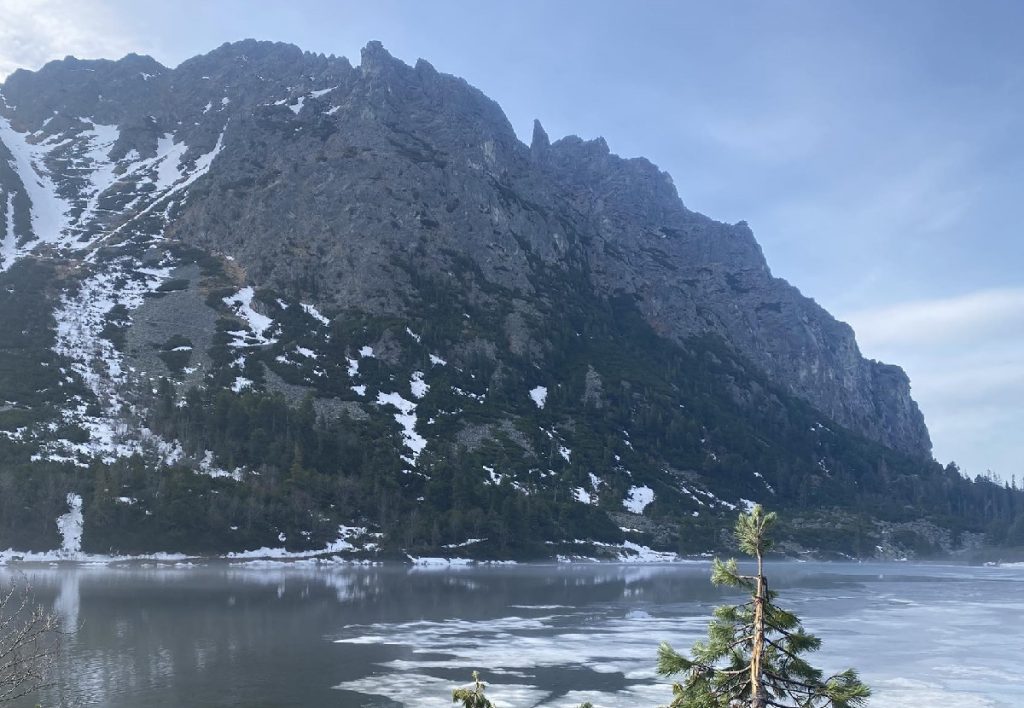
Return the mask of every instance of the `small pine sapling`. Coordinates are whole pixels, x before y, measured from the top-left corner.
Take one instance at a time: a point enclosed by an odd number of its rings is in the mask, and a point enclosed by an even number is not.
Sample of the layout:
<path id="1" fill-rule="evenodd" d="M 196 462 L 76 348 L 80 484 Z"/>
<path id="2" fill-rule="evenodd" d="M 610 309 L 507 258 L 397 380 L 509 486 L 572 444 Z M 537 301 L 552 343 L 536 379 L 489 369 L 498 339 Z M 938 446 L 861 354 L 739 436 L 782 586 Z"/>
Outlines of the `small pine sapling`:
<path id="1" fill-rule="evenodd" d="M 457 688 L 452 691 L 452 703 L 461 703 L 464 708 L 495 708 L 494 704 L 485 696 L 484 692 L 486 685 L 480 680 L 478 671 L 474 671 L 472 675 L 473 677 L 473 683 L 472 687 L 463 687 Z"/>

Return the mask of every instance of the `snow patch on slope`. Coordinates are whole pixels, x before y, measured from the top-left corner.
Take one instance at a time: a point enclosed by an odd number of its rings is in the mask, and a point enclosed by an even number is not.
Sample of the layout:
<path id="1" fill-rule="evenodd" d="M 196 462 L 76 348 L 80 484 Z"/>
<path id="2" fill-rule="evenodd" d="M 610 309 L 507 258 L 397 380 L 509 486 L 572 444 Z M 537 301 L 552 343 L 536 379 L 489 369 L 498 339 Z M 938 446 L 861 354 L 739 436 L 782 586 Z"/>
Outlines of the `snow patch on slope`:
<path id="1" fill-rule="evenodd" d="M 69 509 L 67 513 L 59 517 L 56 521 L 57 527 L 62 538 L 61 551 L 64 556 L 77 556 L 81 551 L 81 541 L 84 527 L 83 502 L 81 495 L 69 493 L 66 498 Z"/>
<path id="2" fill-rule="evenodd" d="M 288 551 L 284 548 L 274 548 L 264 547 L 248 551 L 228 553 L 226 557 L 230 559 L 252 560 L 259 559 L 292 560 L 312 558 L 319 555 L 347 552 L 362 550 L 352 542 L 356 538 L 366 536 L 368 532 L 365 527 L 351 527 L 342 525 L 338 527 L 338 538 L 334 541 L 327 543 L 324 548 L 310 551 Z M 373 550 L 373 544 L 367 544 L 366 549 Z M 278 537 L 283 542 L 284 538 Z"/>
<path id="3" fill-rule="evenodd" d="M 386 393 L 380 392 L 377 398 L 377 403 L 382 406 L 389 405 L 399 409 L 394 416 L 395 420 L 402 426 L 403 445 L 411 451 L 411 457 L 402 457 L 408 464 L 415 465 L 420 454 L 428 442 L 416 432 L 415 428 L 417 420 L 416 411 L 416 404 L 405 399 L 397 393 Z"/>
<path id="4" fill-rule="evenodd" d="M 59 242 L 64 236 L 69 226 L 69 217 L 70 205 L 59 194 L 50 174 L 43 161 L 47 151 L 43 144 L 32 144 L 27 141 L 27 135 L 14 130 L 7 119 L 0 117 L 0 138 L 12 155 L 11 167 L 18 175 L 31 201 L 31 216 L 33 235 L 40 241 L 52 243 Z"/>
<path id="5" fill-rule="evenodd" d="M 416 371 L 411 374 L 410 386 L 411 392 L 414 397 L 421 400 L 429 390 L 430 386 L 424 380 L 424 373 L 421 371 Z"/>
<path id="6" fill-rule="evenodd" d="M 74 293 L 65 293 L 54 313 L 56 324 L 54 351 L 69 360 L 71 370 L 79 376 L 97 400 L 99 412 L 91 412 L 88 403 L 79 396 L 72 396 L 62 414 L 64 423 L 79 426 L 89 435 L 86 442 L 59 440 L 45 443 L 33 459 L 61 460 L 84 465 L 82 458 L 99 457 L 108 463 L 118 458 L 149 451 L 165 462 L 177 461 L 183 454 L 180 445 L 163 440 L 146 428 L 130 430 L 124 418 L 137 411 L 122 396 L 129 388 L 129 376 L 120 353 L 102 334 L 106 324 L 106 315 L 115 307 L 122 304 L 130 313 L 142 304 L 146 293 L 154 292 L 169 275 L 172 267 L 152 268 L 139 267 L 135 261 L 126 258 L 105 264 L 104 270 L 84 279 Z"/>
<path id="7" fill-rule="evenodd" d="M 229 478 L 237 482 L 241 482 L 243 478 L 243 470 L 240 466 L 232 472 L 216 466 L 213 451 L 206 450 L 203 457 L 199 462 L 197 472 L 213 478 Z"/>
<path id="8" fill-rule="evenodd" d="M 206 173 L 223 146 L 223 130 L 212 150 L 183 165 L 189 147 L 171 132 L 158 137 L 156 156 L 142 159 L 134 148 L 118 160 L 111 159 L 110 152 L 121 135 L 118 126 L 99 123 L 89 117 L 79 117 L 68 128 L 39 142 L 30 142 L 43 133 L 24 134 L 14 130 L 9 121 L 0 116 L 0 139 L 11 153 L 10 166 L 17 174 L 29 198 L 31 231 L 19 234 L 24 245 L 18 249 L 17 240 L 5 239 L 2 267 L 7 269 L 16 258 L 44 244 L 51 244 L 64 251 L 79 251 L 121 231 L 159 206 L 166 220 L 173 198 Z M 130 199 L 118 211 L 129 219 L 108 231 L 106 221 L 110 215 L 100 207 L 101 199 L 115 189 Z"/>
<path id="9" fill-rule="evenodd" d="M 623 507 L 633 514 L 642 514 L 645 508 L 654 501 L 655 496 L 653 490 L 646 486 L 633 486 L 628 491 L 626 497 L 623 501 Z"/>
<path id="10" fill-rule="evenodd" d="M 95 166 L 89 175 L 89 199 L 83 212 L 78 218 L 79 224 L 85 224 L 95 217 L 101 195 L 113 186 L 118 179 L 116 172 L 117 163 L 109 160 L 109 153 L 121 134 L 117 126 L 93 124 L 91 128 L 81 134 L 85 141 L 85 150 L 82 156 Z"/>
<path id="11" fill-rule="evenodd" d="M 318 310 L 314 305 L 301 303 L 301 307 L 306 314 L 325 326 L 330 326 L 330 320 L 320 312 Z"/>
<path id="12" fill-rule="evenodd" d="M 184 143 L 175 143 L 173 134 L 166 134 L 158 140 L 158 157 L 139 163 L 138 167 L 132 170 L 133 174 L 142 170 L 150 170 L 156 164 L 155 190 L 146 197 L 151 200 L 149 205 L 139 211 L 129 220 L 111 231 L 109 235 L 118 233 L 137 220 L 151 212 L 159 205 L 165 205 L 165 219 L 171 203 L 170 198 L 181 193 L 208 172 L 214 160 L 223 148 L 224 130 L 219 135 L 213 150 L 200 156 L 194 162 L 191 171 L 181 169 L 181 160 L 190 148 Z M 137 206 L 135 202 L 128 206 Z M 149 181 L 144 178 L 139 181 Z"/>
<path id="13" fill-rule="evenodd" d="M 158 191 L 164 191 L 172 187 L 183 177 L 180 167 L 180 162 L 189 147 L 183 142 L 176 142 L 173 133 L 166 133 L 158 138 L 157 153 L 155 160 L 156 171 L 154 185 Z"/>
<path id="14" fill-rule="evenodd" d="M 0 244 L 0 272 L 7 270 L 14 262 L 17 256 L 17 239 L 15 234 L 14 211 L 14 193 L 10 191 L 7 195 L 5 215 L 5 234 Z"/>
<path id="15" fill-rule="evenodd" d="M 248 285 L 231 296 L 223 298 L 223 302 L 229 306 L 234 312 L 248 324 L 250 332 L 240 331 L 229 332 L 236 338 L 228 345 L 234 347 L 264 346 L 275 343 L 276 339 L 267 336 L 267 332 L 275 325 L 271 318 L 256 311 L 252 306 L 254 295 L 254 289 Z"/>
<path id="16" fill-rule="evenodd" d="M 543 386 L 538 386 L 529 391 L 529 395 L 539 410 L 545 407 L 547 395 L 547 388 Z"/>
<path id="17" fill-rule="evenodd" d="M 613 554 L 614 561 L 620 563 L 662 563 L 695 562 L 682 560 L 679 555 L 673 552 L 659 551 L 654 550 L 649 547 L 629 541 L 625 541 L 621 543 L 612 543 L 575 539 L 570 543 L 585 548 L 592 548 L 603 549 L 604 553 L 601 555 Z M 557 560 L 560 563 L 589 562 L 601 562 L 595 558 L 584 555 L 558 555 Z"/>

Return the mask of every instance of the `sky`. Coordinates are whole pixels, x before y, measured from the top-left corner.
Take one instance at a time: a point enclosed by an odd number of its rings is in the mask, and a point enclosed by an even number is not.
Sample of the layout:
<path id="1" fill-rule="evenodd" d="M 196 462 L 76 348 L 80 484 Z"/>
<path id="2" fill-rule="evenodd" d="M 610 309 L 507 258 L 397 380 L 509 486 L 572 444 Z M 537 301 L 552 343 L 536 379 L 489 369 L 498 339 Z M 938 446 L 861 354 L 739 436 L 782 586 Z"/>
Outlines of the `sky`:
<path id="1" fill-rule="evenodd" d="M 726 0 L 718 2 L 569 0 L 541 2 L 292 0 L 288 3 L 231 0 L 142 3 L 132 0 L 0 0 L 0 78 L 19 67 L 35 69 L 55 57 L 116 58 L 133 51 L 172 66 L 224 43 L 248 37 L 291 42 L 308 51 L 347 56 L 357 65 L 360 48 L 374 38 L 407 63 L 424 57 L 439 70 L 463 77 L 500 103 L 524 142 L 538 117 L 553 140 L 568 134 L 605 138 L 614 153 L 647 157 L 670 173 L 686 206 L 722 221 L 748 221 L 775 275 L 785 278 L 854 328 L 865 356 L 904 366 L 930 429 L 938 461 L 956 461 L 966 474 L 1024 478 L 1020 439 L 1024 424 L 1024 238 L 1018 213 L 1024 191 L 1024 2 L 1002 0 L 969 3 L 958 0 Z"/>

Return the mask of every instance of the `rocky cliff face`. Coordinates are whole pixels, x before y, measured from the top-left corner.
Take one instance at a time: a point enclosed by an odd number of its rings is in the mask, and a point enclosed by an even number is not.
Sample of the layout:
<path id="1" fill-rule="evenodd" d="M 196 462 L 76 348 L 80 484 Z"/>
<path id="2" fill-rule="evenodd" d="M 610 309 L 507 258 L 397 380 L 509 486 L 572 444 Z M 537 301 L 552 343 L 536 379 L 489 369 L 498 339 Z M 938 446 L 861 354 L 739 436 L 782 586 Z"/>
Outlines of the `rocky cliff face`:
<path id="1" fill-rule="evenodd" d="M 570 137 L 549 146 L 538 124 L 534 138 L 535 161 L 567 192 L 576 213 L 583 217 L 589 238 L 586 256 L 598 291 L 623 291 L 638 297 L 647 320 L 660 332 L 681 342 L 697 333 L 717 333 L 779 383 L 838 422 L 894 448 L 921 455 L 930 455 L 931 443 L 921 413 L 910 396 L 909 381 L 902 369 L 862 358 L 852 330 L 782 279 L 773 277 L 747 223 L 726 225 L 684 208 L 669 177 L 644 159 L 624 160 L 611 154 L 603 140 L 586 142 Z"/>
<path id="2" fill-rule="evenodd" d="M 215 166 L 168 226 L 171 237 L 234 257 L 253 281 L 335 305 L 387 314 L 408 313 L 420 297 L 405 264 L 440 277 L 452 271 L 454 258 L 469 258 L 483 277 L 531 299 L 536 268 L 574 269 L 584 273 L 595 293 L 622 293 L 636 297 L 647 320 L 660 333 L 681 342 L 696 334 L 715 332 L 769 376 L 837 422 L 896 449 L 927 457 L 931 450 L 928 433 L 902 370 L 862 358 L 852 331 L 783 280 L 773 277 L 747 224 L 722 224 L 684 208 L 669 177 L 644 159 L 624 160 L 610 153 L 606 142 L 566 138 L 551 144 L 538 124 L 530 147 L 521 144 L 498 106 L 461 80 L 437 72 L 423 60 L 412 68 L 391 57 L 378 43 L 367 45 L 357 69 L 344 60 L 304 54 L 294 47 L 246 42 L 230 45 L 169 71 L 141 57 L 94 65 L 71 61 L 53 65 L 36 75 L 16 74 L 3 89 L 15 123 L 39 126 L 56 109 L 61 116 L 89 115 L 123 130 L 110 157 L 136 150 L 141 157 L 154 156 L 161 131 L 172 131 L 190 147 L 182 159 L 209 153 L 221 142 Z M 51 120 L 51 133 L 63 126 Z"/>
<path id="3" fill-rule="evenodd" d="M 118 61 L 65 60 L 7 78 L 0 107 L 0 273 L 33 260 L 57 266 L 54 352 L 65 359 L 73 410 L 62 412 L 64 423 L 77 425 L 93 443 L 74 443 L 71 435 L 50 458 L 91 450 L 109 460 L 155 445 L 171 460 L 204 455 L 145 429 L 132 444 L 120 442 L 113 421 L 145 416 L 146 396 L 160 378 L 174 373 L 178 386 L 276 391 L 295 401 L 312 392 L 321 416 L 368 417 L 359 361 L 370 358 L 410 370 L 413 397 L 424 386 L 423 364 L 487 378 L 489 389 L 473 393 L 461 383 L 451 389 L 476 400 L 551 379 L 556 368 L 580 372 L 581 395 L 563 403 L 605 416 L 641 415 L 637 382 L 617 379 L 615 357 L 576 345 L 617 317 L 622 327 L 609 341 L 640 325 L 630 319 L 635 312 L 663 345 L 668 389 L 679 391 L 688 374 L 683 363 L 737 357 L 733 372 L 720 377 L 732 403 L 774 422 L 795 415 L 784 397 L 802 401 L 820 418 L 920 462 L 930 458 L 929 436 L 902 369 L 862 358 L 852 330 L 770 271 L 749 227 L 719 223 L 684 207 L 669 177 L 645 159 L 622 159 L 602 141 L 569 137 L 552 142 L 537 123 L 530 146 L 521 143 L 499 107 L 478 90 L 420 60 L 413 68 L 391 57 L 378 42 L 367 44 L 357 68 L 344 59 L 304 53 L 293 46 L 251 41 L 230 44 L 171 69 L 134 54 Z M 511 403 L 504 404 L 490 424 L 461 429 L 453 440 L 501 437 L 533 456 L 539 444 Z M 687 418 L 695 447 L 707 444 L 709 421 Z M 408 444 L 415 441 L 408 398 L 398 405 Z M 812 468 L 826 470 L 818 442 L 808 442 Z M 651 470 L 678 468 L 680 460 L 650 458 Z M 702 349 L 708 336 L 725 345 L 725 355 Z M 555 428 L 543 428 L 549 444 L 557 452 Z M 300 375 L 290 368 L 304 358 L 310 370 Z M 341 343 L 354 332 L 373 341 Z M 394 402 L 382 391 L 379 407 Z"/>

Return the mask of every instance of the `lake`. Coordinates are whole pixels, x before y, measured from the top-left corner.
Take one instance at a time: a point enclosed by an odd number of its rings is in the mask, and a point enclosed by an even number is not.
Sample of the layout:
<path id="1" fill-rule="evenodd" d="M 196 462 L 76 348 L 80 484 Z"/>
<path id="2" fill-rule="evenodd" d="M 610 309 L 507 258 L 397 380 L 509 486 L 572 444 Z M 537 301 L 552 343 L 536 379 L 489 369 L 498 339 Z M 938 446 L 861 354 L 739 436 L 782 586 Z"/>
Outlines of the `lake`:
<path id="1" fill-rule="evenodd" d="M 0 585 L 10 581 L 12 572 L 24 572 L 40 598 L 77 630 L 65 640 L 54 686 L 36 698 L 42 705 L 99 706 L 110 708 L 388 706 L 450 706 L 450 690 L 480 668 L 498 706 L 574 706 L 588 699 L 598 706 L 658 706 L 670 701 L 670 686 L 653 673 L 657 643 L 666 639 L 682 650 L 703 635 L 711 607 L 732 596 L 708 584 L 709 563 L 667 565 L 558 564 L 499 567 L 425 568 L 403 566 L 345 567 L 207 565 L 194 567 L 0 567 Z M 1020 663 L 1024 655 L 1024 567 L 977 567 L 900 563 L 770 563 L 768 573 L 784 607 L 794 610 L 825 643 L 814 661 L 829 672 L 852 664 L 875 690 L 874 706 L 1017 706 L 1024 684 Z"/>

